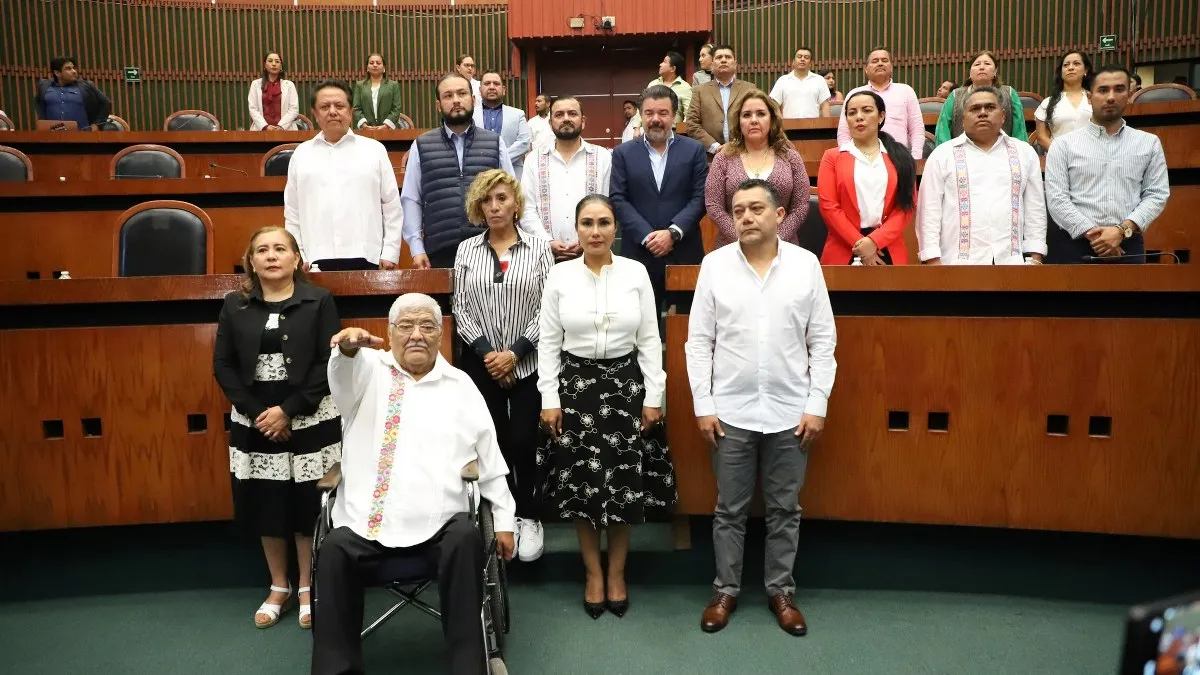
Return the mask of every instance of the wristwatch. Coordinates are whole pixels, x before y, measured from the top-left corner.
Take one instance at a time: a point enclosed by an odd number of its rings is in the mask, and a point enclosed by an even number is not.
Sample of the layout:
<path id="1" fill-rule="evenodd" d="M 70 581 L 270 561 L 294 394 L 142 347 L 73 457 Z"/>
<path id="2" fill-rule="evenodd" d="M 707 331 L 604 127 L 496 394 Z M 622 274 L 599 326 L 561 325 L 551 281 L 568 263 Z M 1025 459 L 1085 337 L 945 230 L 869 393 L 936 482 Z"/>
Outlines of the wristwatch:
<path id="1" fill-rule="evenodd" d="M 682 240 L 682 233 L 679 229 L 671 227 L 673 228 L 667 228 L 674 242 L 677 243 Z"/>
<path id="2" fill-rule="evenodd" d="M 1133 226 L 1123 223 L 1117 227 L 1122 231 L 1124 239 L 1129 239 L 1134 235 L 1134 231 Z"/>

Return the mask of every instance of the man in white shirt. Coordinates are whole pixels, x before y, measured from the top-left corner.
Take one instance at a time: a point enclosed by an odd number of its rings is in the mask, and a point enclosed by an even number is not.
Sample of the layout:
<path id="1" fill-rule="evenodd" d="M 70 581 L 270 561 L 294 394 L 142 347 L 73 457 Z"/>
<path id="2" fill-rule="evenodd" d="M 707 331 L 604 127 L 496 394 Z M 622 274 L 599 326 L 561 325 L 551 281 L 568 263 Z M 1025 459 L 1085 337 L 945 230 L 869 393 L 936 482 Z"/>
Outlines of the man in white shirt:
<path id="1" fill-rule="evenodd" d="M 626 121 L 626 125 L 623 129 L 621 139 L 622 144 L 642 134 L 641 122 L 637 104 L 632 100 L 624 100 L 622 108 L 624 117 Z"/>
<path id="2" fill-rule="evenodd" d="M 739 242 L 719 248 L 704 259 L 695 290 L 685 351 L 696 419 L 702 435 L 713 450 L 718 493 L 713 528 L 716 573 L 713 596 L 700 621 L 705 633 L 723 630 L 736 607 L 740 589 L 746 520 L 760 467 L 767 525 L 765 582 L 770 605 L 782 630 L 797 636 L 807 633 L 805 618 L 793 601 L 795 583 L 792 574 L 797 550 L 801 512 L 797 502 L 812 442 L 821 434 L 836 371 L 834 317 L 818 259 L 806 250 L 778 239 L 778 226 L 786 214 L 776 189 L 761 178 L 742 182 L 730 200 Z"/>
<path id="3" fill-rule="evenodd" d="M 490 503 L 494 518 L 498 555 L 512 559 L 515 504 L 505 479 L 508 472 L 485 401 L 469 377 L 439 356 L 443 322 L 438 304 L 429 296 L 411 293 L 397 298 L 390 311 L 388 333 L 392 351 L 379 350 L 384 341 L 361 328 L 346 328 L 332 338 L 328 372 L 331 394 L 344 422 L 341 482 L 332 513 L 333 527 L 318 551 L 312 674 L 363 673 L 360 631 L 362 627 L 364 582 L 389 557 L 424 555 L 436 566 L 443 625 L 454 675 L 487 675 L 480 613 L 483 599 L 482 574 L 486 559 L 485 544 L 470 514 L 461 469 L 477 459 L 479 495 Z"/>
<path id="4" fill-rule="evenodd" d="M 540 147 L 553 144 L 554 140 L 554 135 L 551 129 L 548 118 L 551 101 L 549 95 L 542 93 L 537 95 L 534 103 L 535 115 L 527 119 L 531 134 L 531 149 L 535 151 Z"/>
<path id="5" fill-rule="evenodd" d="M 353 114 L 349 87 L 339 80 L 327 80 L 318 84 L 313 98 L 313 113 L 322 132 L 296 148 L 290 163 L 284 194 L 284 227 L 297 239 L 304 261 L 317 264 L 322 271 L 396 269 L 402 243 L 403 221 L 399 189 L 386 148 L 374 139 L 356 135 L 350 130 Z"/>
<path id="6" fill-rule="evenodd" d="M 520 221 L 522 229 L 540 238 L 549 238 L 556 261 L 568 260 L 583 255 L 575 227 L 575 210 L 579 201 L 589 194 L 609 195 L 612 160 L 611 150 L 582 141 L 586 119 L 576 98 L 567 96 L 556 99 L 550 107 L 550 123 L 556 142 L 538 149 L 531 154 L 530 164 L 521 179 L 525 209 Z"/>
<path id="7" fill-rule="evenodd" d="M 471 55 L 467 54 L 460 54 L 456 60 L 455 71 L 467 79 L 470 85 L 473 96 L 475 100 L 481 99 L 481 84 L 479 80 L 475 79 L 476 67 L 475 61 Z"/>
<path id="8" fill-rule="evenodd" d="M 1047 213 L 1039 157 L 1030 145 L 1011 138 L 1002 132 L 1006 113 L 998 91 L 989 86 L 975 88 L 964 105 L 964 133 L 935 149 L 926 161 L 918 198 L 916 228 L 920 260 L 926 264 L 982 264 L 1017 265 L 1027 263 L 1040 264 L 1046 252 Z"/>
<path id="9" fill-rule="evenodd" d="M 793 70 L 779 78 L 770 92 L 770 97 L 781 105 L 783 119 L 824 117 L 829 115 L 829 88 L 824 78 L 810 70 L 813 58 L 812 50 L 808 47 L 801 47 L 796 50 L 793 61 Z"/>

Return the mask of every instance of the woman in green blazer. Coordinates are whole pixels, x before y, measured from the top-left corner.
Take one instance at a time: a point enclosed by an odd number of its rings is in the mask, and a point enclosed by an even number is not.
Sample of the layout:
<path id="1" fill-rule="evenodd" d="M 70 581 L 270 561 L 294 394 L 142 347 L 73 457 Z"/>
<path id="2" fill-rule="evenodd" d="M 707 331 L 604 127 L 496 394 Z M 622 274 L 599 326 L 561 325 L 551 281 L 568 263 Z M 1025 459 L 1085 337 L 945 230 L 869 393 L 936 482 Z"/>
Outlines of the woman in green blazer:
<path id="1" fill-rule="evenodd" d="M 1006 134 L 1018 140 L 1025 141 L 1029 140 L 1024 117 L 1024 112 L 1019 95 L 1014 88 L 1003 84 L 997 72 L 997 61 L 992 52 L 985 50 L 978 53 L 972 63 L 969 74 L 969 84 L 954 90 L 944 103 L 936 128 L 935 143 L 939 145 L 963 133 L 963 109 L 967 98 L 976 86 L 990 85 L 1000 91 L 1003 100 L 999 101 L 1006 111 L 1006 119 L 1003 129 Z"/>
<path id="2" fill-rule="evenodd" d="M 399 128 L 400 106 L 400 93 L 399 82 L 386 78 L 386 61 L 381 54 L 371 54 L 368 58 L 366 66 L 368 77 L 356 83 L 353 98 L 354 122 L 356 128 L 367 129 Z"/>

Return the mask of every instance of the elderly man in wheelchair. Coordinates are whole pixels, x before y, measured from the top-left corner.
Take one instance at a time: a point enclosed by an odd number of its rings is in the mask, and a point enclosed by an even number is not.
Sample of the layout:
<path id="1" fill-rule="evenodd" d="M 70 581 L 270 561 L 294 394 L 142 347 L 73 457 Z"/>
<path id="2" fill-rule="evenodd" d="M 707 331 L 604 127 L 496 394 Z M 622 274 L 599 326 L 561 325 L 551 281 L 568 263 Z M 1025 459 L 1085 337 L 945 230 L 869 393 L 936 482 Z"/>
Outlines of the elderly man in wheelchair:
<path id="1" fill-rule="evenodd" d="M 501 651 L 507 620 L 502 561 L 513 557 L 515 503 L 506 483 L 507 467 L 499 451 L 495 431 L 485 401 L 468 376 L 438 356 L 442 335 L 441 311 L 432 297 L 407 293 L 396 300 L 389 314 L 390 351 L 382 350 L 383 340 L 360 328 L 346 328 L 333 337 L 328 368 L 330 390 L 344 422 L 343 451 L 339 477 L 336 468 L 321 482 L 326 492 L 314 544 L 313 639 L 312 674 L 319 675 L 363 673 L 362 638 L 398 609 L 411 604 L 441 619 L 454 675 L 486 675 L 504 672 Z M 363 633 L 364 588 L 384 585 L 402 600 Z M 416 596 L 435 578 L 439 589 L 440 611 L 422 603 Z"/>

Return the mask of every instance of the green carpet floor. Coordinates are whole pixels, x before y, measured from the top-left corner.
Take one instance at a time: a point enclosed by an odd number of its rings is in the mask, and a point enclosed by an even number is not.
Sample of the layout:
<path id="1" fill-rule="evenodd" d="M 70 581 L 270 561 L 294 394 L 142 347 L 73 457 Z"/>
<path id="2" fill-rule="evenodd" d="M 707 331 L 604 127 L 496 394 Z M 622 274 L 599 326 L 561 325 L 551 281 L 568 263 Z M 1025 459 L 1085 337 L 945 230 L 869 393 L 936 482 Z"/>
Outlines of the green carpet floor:
<path id="1" fill-rule="evenodd" d="M 579 607 L 579 584 L 514 584 L 508 666 L 515 675 L 669 675 L 688 673 L 747 673 L 945 675 L 1091 675 L 1115 673 L 1120 646 L 1124 607 L 1006 597 L 935 593 L 805 590 L 798 598 L 810 621 L 810 636 L 795 639 L 779 630 L 757 593 L 749 593 L 727 630 L 711 636 L 698 630 L 698 618 L 709 593 L 705 587 L 661 586 L 631 587 L 631 612 L 621 620 L 609 614 L 594 622 Z M 293 610 L 273 629 L 256 630 L 250 616 L 262 597 L 253 589 L 238 589 L 101 596 L 69 600 L 15 602 L 0 605 L 0 644 L 4 644 L 2 672 L 27 675 L 179 673 L 225 675 L 307 673 L 311 635 L 297 627 Z M 445 672 L 439 625 L 423 615 L 407 609 L 365 641 L 368 672 L 431 675 Z M 380 611 L 388 596 L 372 591 L 367 612 Z"/>

